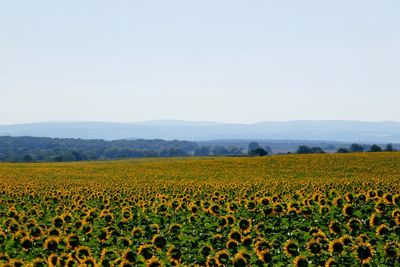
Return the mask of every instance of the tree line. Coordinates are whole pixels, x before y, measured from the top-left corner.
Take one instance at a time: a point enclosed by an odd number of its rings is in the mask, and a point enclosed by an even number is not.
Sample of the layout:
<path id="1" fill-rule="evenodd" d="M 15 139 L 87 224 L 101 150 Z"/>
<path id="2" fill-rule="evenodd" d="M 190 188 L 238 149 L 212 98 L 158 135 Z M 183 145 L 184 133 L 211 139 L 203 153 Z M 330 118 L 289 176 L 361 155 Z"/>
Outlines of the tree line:
<path id="1" fill-rule="evenodd" d="M 352 143 L 349 148 L 345 147 L 341 147 L 337 149 L 336 153 L 350 153 L 371 152 L 392 152 L 396 151 L 393 146 L 393 144 L 387 144 L 385 148 L 383 148 L 380 146 L 376 144 L 370 145 L 363 145 L 355 143 Z M 299 147 L 296 152 L 298 154 L 316 154 L 325 153 L 323 149 L 319 147 L 318 147 L 299 146 Z"/>
<path id="2" fill-rule="evenodd" d="M 274 154 L 269 145 L 262 147 L 256 142 L 249 142 L 247 149 L 231 145 L 200 145 L 195 142 L 174 140 L 169 141 L 159 139 L 147 140 L 143 139 L 131 140 L 116 140 L 112 141 L 98 140 L 88 140 L 68 138 L 17 137 L 4 136 L 0 138 L 0 161 L 5 162 L 60 162 L 73 161 L 96 160 L 107 160 L 133 158 L 158 157 L 175 157 L 198 156 L 265 156 Z M 372 152 L 395 151 L 392 144 L 386 145 L 385 149 L 377 145 L 363 145 L 354 143 L 347 147 L 342 147 L 337 149 L 336 153 Z M 294 153 L 301 154 L 315 154 L 326 153 L 321 147 L 301 145 Z"/>

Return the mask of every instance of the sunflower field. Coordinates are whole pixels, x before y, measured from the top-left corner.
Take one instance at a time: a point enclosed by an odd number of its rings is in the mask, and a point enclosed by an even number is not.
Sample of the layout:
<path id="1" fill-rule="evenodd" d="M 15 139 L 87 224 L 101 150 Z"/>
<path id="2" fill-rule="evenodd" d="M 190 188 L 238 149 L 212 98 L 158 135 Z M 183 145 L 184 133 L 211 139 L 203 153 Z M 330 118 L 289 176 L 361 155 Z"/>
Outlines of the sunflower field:
<path id="1" fill-rule="evenodd" d="M 358 154 L 310 155 L 291 155 L 254 158 L 181 158 L 65 163 L 0 163 L 0 266 L 235 266 L 400 266 L 400 153 L 363 153 Z"/>

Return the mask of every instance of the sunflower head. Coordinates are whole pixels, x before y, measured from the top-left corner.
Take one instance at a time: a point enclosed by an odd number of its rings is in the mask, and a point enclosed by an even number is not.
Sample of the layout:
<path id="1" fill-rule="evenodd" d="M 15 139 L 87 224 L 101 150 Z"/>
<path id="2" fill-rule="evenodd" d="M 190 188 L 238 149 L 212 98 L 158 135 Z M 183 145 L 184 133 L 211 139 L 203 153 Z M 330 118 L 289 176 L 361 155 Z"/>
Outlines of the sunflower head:
<path id="1" fill-rule="evenodd" d="M 44 248 L 49 251 L 53 252 L 57 250 L 59 245 L 59 243 L 60 241 L 58 237 L 50 237 L 46 239 L 44 243 Z"/>
<path id="2" fill-rule="evenodd" d="M 290 257 L 294 257 L 298 256 L 299 252 L 298 251 L 299 248 L 297 244 L 292 240 L 287 240 L 289 241 L 286 241 L 283 248 L 286 255 Z"/>
<path id="3" fill-rule="evenodd" d="M 331 252 L 333 254 L 338 254 L 342 253 L 344 249 L 344 245 L 341 239 L 334 239 L 336 240 L 332 240 L 329 244 L 329 252 Z"/>
<path id="4" fill-rule="evenodd" d="M 144 245 L 139 246 L 138 250 L 138 254 L 142 255 L 144 259 L 148 260 L 152 258 L 153 256 L 154 251 L 154 247 L 152 245 L 146 244 L 142 244 Z"/>
<path id="5" fill-rule="evenodd" d="M 307 244 L 307 248 L 308 250 L 311 254 L 316 255 L 320 254 L 322 250 L 322 247 L 319 241 L 315 239 L 310 239 Z"/>
<path id="6" fill-rule="evenodd" d="M 243 267 L 248 266 L 246 258 L 242 255 L 240 254 L 236 254 L 234 258 L 232 260 L 233 266 L 236 267 Z"/>
<path id="7" fill-rule="evenodd" d="M 182 253 L 180 249 L 173 246 L 171 246 L 168 251 L 167 255 L 171 262 L 178 263 L 180 262 L 182 255 Z"/>
<path id="8" fill-rule="evenodd" d="M 264 250 L 257 252 L 258 259 L 263 263 L 271 263 L 272 261 L 272 255 L 269 249 L 264 249 Z"/>
<path id="9" fill-rule="evenodd" d="M 251 225 L 251 221 L 247 219 L 241 219 L 238 223 L 240 229 L 244 232 L 248 232 L 250 229 Z"/>
<path id="10" fill-rule="evenodd" d="M 390 230 L 388 226 L 384 224 L 381 224 L 376 230 L 376 235 L 381 236 L 385 236 L 389 234 Z"/>
<path id="11" fill-rule="evenodd" d="M 305 256 L 300 256 L 302 255 L 295 257 L 293 261 L 293 265 L 297 267 L 306 267 L 308 266 L 308 262 Z"/>
<path id="12" fill-rule="evenodd" d="M 399 251 L 400 247 L 399 243 L 393 241 L 389 243 L 388 243 L 384 246 L 384 250 L 385 254 L 386 257 L 394 259 L 399 257 Z"/>
<path id="13" fill-rule="evenodd" d="M 355 253 L 357 259 L 363 264 L 368 263 L 372 260 L 374 253 L 374 251 L 372 247 L 369 243 L 363 242 L 361 243 L 356 245 L 354 249 L 354 253 Z"/>
<path id="14" fill-rule="evenodd" d="M 230 264 L 230 257 L 227 251 L 226 250 L 222 250 L 218 252 L 215 257 L 218 264 L 223 265 L 225 266 Z"/>
<path id="15" fill-rule="evenodd" d="M 25 250 L 23 251 L 28 251 L 32 248 L 33 244 L 33 238 L 27 236 L 23 237 L 20 241 L 20 243 L 22 247 Z"/>
<path id="16" fill-rule="evenodd" d="M 167 241 L 165 237 L 161 235 L 154 235 L 152 239 L 152 242 L 156 248 L 161 249 L 163 249 L 167 243 Z"/>

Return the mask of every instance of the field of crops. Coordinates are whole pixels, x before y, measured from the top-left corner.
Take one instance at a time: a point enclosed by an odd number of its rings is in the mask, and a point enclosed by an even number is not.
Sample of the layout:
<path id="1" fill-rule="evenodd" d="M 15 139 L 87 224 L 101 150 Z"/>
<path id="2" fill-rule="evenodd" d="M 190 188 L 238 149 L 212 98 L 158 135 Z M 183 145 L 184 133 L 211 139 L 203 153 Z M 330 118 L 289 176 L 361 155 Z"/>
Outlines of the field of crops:
<path id="1" fill-rule="evenodd" d="M 151 159 L 105 162 L 28 164 L 0 164 L 0 266 L 233 266 L 400 266 L 400 153 L 313 155 L 294 155 L 257 158 L 207 158 Z"/>

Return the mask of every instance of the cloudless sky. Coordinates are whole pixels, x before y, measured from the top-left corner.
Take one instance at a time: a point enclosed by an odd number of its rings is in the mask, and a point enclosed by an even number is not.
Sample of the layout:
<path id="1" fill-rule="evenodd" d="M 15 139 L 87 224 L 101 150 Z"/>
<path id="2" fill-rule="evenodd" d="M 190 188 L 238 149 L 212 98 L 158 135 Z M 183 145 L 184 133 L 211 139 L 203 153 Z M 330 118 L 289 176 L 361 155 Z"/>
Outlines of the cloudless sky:
<path id="1" fill-rule="evenodd" d="M 3 1 L 0 5 L 0 124 L 43 121 L 104 121 L 127 122 L 161 119 L 173 119 L 234 122 L 249 122 L 306 119 L 337 119 L 373 121 L 400 120 L 400 1 L 396 0 L 275 1 L 241 1 L 231 0 L 173 1 L 104 1 L 96 0 L 40 1 Z"/>

